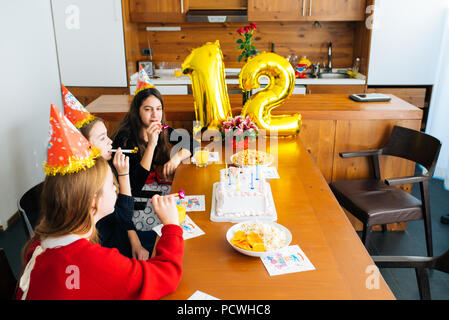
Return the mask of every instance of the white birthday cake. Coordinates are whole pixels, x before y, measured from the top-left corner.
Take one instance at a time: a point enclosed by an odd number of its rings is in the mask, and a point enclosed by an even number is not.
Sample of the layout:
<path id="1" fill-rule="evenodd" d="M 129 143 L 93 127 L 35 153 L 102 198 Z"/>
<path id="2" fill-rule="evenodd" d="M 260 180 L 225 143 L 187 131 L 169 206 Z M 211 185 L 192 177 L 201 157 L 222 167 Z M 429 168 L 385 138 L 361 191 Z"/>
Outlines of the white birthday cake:
<path id="1" fill-rule="evenodd" d="M 216 187 L 216 191 L 215 195 L 216 205 L 215 212 L 218 217 L 228 218 L 251 217 L 274 217 L 275 211 L 273 207 L 270 203 L 269 198 L 271 191 L 269 185 L 263 177 L 260 169 L 253 166 L 249 168 L 240 168 L 232 167 L 220 170 L 220 181 Z"/>

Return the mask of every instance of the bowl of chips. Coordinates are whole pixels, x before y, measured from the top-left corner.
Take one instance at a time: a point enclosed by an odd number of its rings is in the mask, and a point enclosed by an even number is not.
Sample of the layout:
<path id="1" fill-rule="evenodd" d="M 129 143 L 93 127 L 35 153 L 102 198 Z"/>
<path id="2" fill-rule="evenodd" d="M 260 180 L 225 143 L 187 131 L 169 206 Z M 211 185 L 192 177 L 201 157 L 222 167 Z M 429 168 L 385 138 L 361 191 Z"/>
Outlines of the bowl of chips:
<path id="1" fill-rule="evenodd" d="M 274 158 L 271 154 L 253 149 L 245 149 L 231 156 L 230 159 L 232 163 L 238 166 L 243 167 L 257 165 L 264 166 L 268 166 L 272 164 L 274 160 Z"/>
<path id="2" fill-rule="evenodd" d="M 237 251 L 248 256 L 259 257 L 269 252 L 288 246 L 292 240 L 292 234 L 287 228 L 275 222 L 260 221 L 254 220 L 256 221 L 247 221 L 236 224 L 227 230 L 226 238 L 229 244 Z"/>

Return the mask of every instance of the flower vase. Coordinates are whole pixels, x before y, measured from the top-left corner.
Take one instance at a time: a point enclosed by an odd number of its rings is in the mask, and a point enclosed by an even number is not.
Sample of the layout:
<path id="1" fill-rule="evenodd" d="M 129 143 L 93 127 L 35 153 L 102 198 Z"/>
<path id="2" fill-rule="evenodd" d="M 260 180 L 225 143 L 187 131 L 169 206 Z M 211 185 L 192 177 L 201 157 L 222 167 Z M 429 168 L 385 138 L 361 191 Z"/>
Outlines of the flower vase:
<path id="1" fill-rule="evenodd" d="M 248 149 L 248 137 L 243 138 L 245 139 L 240 139 L 237 143 L 237 140 L 235 136 L 232 141 L 233 141 L 233 149 L 238 150 L 244 150 Z"/>

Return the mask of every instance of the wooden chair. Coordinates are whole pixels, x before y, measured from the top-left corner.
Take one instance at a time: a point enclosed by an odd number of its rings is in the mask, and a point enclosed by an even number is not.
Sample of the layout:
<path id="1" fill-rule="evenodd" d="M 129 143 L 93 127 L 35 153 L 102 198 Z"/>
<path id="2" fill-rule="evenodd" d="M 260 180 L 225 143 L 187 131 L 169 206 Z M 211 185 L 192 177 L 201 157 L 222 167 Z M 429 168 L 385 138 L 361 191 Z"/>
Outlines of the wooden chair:
<path id="1" fill-rule="evenodd" d="M 0 300 L 13 300 L 17 282 L 17 280 L 14 275 L 10 265 L 7 258 L 6 254 L 3 248 L 0 248 Z"/>
<path id="2" fill-rule="evenodd" d="M 395 126 L 385 146 L 382 149 L 340 153 L 341 158 L 346 158 L 366 156 L 370 157 L 374 172 L 375 179 L 346 180 L 331 182 L 330 187 L 340 204 L 363 223 L 362 241 L 366 247 L 372 225 L 382 225 L 385 231 L 385 224 L 424 219 L 424 224 L 428 257 L 433 255 L 430 209 L 430 199 L 428 183 L 434 172 L 441 145 L 440 140 L 421 132 L 399 126 Z M 428 172 L 415 176 L 387 179 L 382 182 L 379 165 L 379 155 L 394 156 L 410 160 L 423 166 Z M 420 183 L 421 201 L 394 185 Z"/>
<path id="3" fill-rule="evenodd" d="M 34 227 L 38 224 L 39 220 L 40 212 L 40 197 L 42 192 L 43 182 L 41 182 L 30 189 L 23 194 L 19 199 L 17 203 L 19 211 L 26 235 L 30 238 L 34 235 Z"/>
<path id="4" fill-rule="evenodd" d="M 417 280 L 420 297 L 423 300 L 430 300 L 431 298 L 430 288 L 428 276 L 428 270 L 435 269 L 449 274 L 449 250 L 437 257 L 427 257 L 405 256 L 372 256 L 373 260 L 379 268 L 414 268 Z"/>

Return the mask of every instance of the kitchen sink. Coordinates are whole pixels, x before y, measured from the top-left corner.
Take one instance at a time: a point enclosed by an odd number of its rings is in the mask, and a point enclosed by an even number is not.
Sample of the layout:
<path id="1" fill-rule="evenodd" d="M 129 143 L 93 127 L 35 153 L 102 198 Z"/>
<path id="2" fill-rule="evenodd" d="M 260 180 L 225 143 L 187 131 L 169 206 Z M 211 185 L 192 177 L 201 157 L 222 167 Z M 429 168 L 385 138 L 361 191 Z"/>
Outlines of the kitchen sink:
<path id="1" fill-rule="evenodd" d="M 318 76 L 318 78 L 329 79 L 336 79 L 349 78 L 349 75 L 344 73 L 337 73 L 334 72 L 330 73 L 320 73 Z"/>

